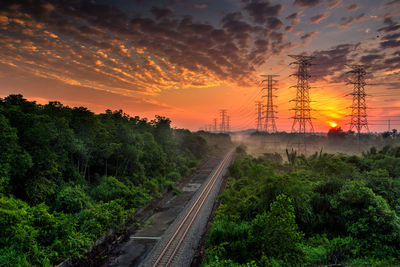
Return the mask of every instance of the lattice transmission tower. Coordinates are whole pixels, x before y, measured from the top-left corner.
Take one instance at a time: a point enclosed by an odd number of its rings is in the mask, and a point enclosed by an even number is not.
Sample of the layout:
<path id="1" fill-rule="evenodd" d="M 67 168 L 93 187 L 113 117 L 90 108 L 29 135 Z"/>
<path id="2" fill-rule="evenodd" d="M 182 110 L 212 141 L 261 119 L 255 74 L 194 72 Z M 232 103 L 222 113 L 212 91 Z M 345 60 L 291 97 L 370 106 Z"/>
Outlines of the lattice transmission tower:
<path id="1" fill-rule="evenodd" d="M 262 109 L 263 105 L 262 106 L 262 101 L 256 101 L 256 116 L 257 114 L 256 122 L 257 128 L 256 126 L 257 131 L 261 131 L 262 129 L 262 113 L 263 113 Z"/>
<path id="2" fill-rule="evenodd" d="M 274 110 L 273 99 L 274 96 L 272 91 L 277 89 L 273 86 L 276 81 L 272 78 L 280 75 L 263 75 L 261 76 L 267 78 L 261 82 L 263 83 L 267 82 L 266 87 L 261 88 L 267 92 L 261 97 L 265 97 L 267 99 L 265 107 L 264 116 L 264 130 L 269 133 L 272 133 L 277 132 L 277 129 L 275 121 L 276 117 L 275 116 L 276 111 Z"/>
<path id="3" fill-rule="evenodd" d="M 297 76 L 297 85 L 292 87 L 297 87 L 296 98 L 291 101 L 295 101 L 294 113 L 292 128 L 292 133 L 313 133 L 314 131 L 312 122 L 310 102 L 311 102 L 309 92 L 310 87 L 309 84 L 309 79 L 311 76 L 309 73 L 309 68 L 312 64 L 311 63 L 313 57 L 309 56 L 297 55 L 288 55 L 296 60 L 290 64 L 298 64 L 297 72 L 292 75 Z"/>
<path id="4" fill-rule="evenodd" d="M 220 132 L 225 133 L 226 131 L 227 126 L 226 124 L 226 120 L 227 110 L 225 109 L 221 109 L 220 111 L 221 119 L 220 128 Z"/>
<path id="5" fill-rule="evenodd" d="M 367 117 L 367 111 L 366 98 L 367 94 L 365 92 L 364 86 L 366 85 L 365 81 L 365 77 L 366 73 L 364 65 L 348 65 L 352 70 L 346 73 L 353 74 L 353 79 L 349 83 L 354 85 L 352 93 L 348 94 L 353 96 L 352 104 L 350 108 L 352 109 L 351 115 L 350 126 L 350 131 L 356 129 L 358 136 L 363 128 L 369 132 Z"/>

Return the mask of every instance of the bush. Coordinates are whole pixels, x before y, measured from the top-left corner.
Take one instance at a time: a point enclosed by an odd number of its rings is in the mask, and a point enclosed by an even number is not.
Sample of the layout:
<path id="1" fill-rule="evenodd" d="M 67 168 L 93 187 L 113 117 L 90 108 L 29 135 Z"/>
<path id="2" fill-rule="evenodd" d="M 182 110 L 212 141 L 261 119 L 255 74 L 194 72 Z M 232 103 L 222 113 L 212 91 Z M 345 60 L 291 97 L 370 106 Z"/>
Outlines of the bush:
<path id="1" fill-rule="evenodd" d="M 247 259 L 251 258 L 251 253 L 248 242 L 249 242 L 248 234 L 249 232 L 249 224 L 245 222 L 237 223 L 234 222 L 225 217 L 226 218 L 217 218 L 214 222 L 211 228 L 207 237 L 208 242 L 214 255 L 226 257 L 229 256 L 236 262 L 246 262 Z"/>
<path id="2" fill-rule="evenodd" d="M 85 193 L 80 186 L 67 186 L 63 188 L 62 188 L 60 192 L 57 194 L 56 199 L 55 206 L 57 211 L 62 211 L 68 213 L 76 213 L 88 207 L 90 200 L 88 196 Z"/>
<path id="3" fill-rule="evenodd" d="M 180 173 L 179 173 L 175 171 L 172 171 L 171 173 L 170 171 L 166 177 L 168 179 L 166 180 L 177 181 L 181 179 L 181 177 Z"/>
<path id="4" fill-rule="evenodd" d="M 135 208 L 147 202 L 151 197 L 142 186 L 128 186 L 121 182 L 114 177 L 108 176 L 107 177 L 103 177 L 99 185 L 92 190 L 91 194 L 93 199 L 99 201 L 108 202 L 114 200 L 120 200 L 119 202 L 123 207 L 128 208 Z M 145 181 L 145 187 L 149 182 L 157 188 L 154 190 L 158 190 L 159 185 L 155 179 Z"/>
<path id="5" fill-rule="evenodd" d="M 276 199 L 270 206 L 270 211 L 259 214 L 256 217 L 251 223 L 250 232 L 249 234 L 254 245 L 257 249 L 256 250 L 268 258 L 281 260 L 287 264 L 293 265 L 302 263 L 303 254 L 300 247 L 300 243 L 303 237 L 302 233 L 298 231 L 298 227 L 295 221 L 294 207 L 292 206 L 290 198 L 282 194 L 276 197 Z"/>

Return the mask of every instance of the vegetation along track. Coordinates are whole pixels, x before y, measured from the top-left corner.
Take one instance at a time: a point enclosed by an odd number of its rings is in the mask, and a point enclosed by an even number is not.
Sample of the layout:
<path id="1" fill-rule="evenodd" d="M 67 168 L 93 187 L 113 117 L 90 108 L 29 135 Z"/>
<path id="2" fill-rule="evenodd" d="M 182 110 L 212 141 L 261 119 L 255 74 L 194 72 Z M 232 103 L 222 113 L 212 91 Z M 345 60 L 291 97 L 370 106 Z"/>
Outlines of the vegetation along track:
<path id="1" fill-rule="evenodd" d="M 174 265 L 177 256 L 181 246 L 185 240 L 188 233 L 191 229 L 199 215 L 211 192 L 215 189 L 215 185 L 217 181 L 220 177 L 226 167 L 229 163 L 233 153 L 235 149 L 233 149 L 228 152 L 224 158 L 218 166 L 213 172 L 210 178 L 199 194 L 198 194 L 196 199 L 192 205 L 187 211 L 183 218 L 177 226 L 172 235 L 166 244 L 163 248 L 159 253 L 155 252 L 155 254 L 150 261 L 147 266 L 170 266 Z"/>

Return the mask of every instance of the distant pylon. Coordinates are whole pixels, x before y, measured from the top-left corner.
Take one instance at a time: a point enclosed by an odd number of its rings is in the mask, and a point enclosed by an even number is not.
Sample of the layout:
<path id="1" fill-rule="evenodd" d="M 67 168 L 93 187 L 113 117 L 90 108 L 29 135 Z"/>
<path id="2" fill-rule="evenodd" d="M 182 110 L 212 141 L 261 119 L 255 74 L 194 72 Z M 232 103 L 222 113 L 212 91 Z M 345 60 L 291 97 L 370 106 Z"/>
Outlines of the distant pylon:
<path id="1" fill-rule="evenodd" d="M 214 118 L 213 121 L 213 131 L 216 132 L 217 132 L 217 118 Z"/>
<path id="2" fill-rule="evenodd" d="M 297 72 L 293 75 L 297 76 L 297 85 L 293 86 L 297 88 L 296 97 L 293 101 L 295 102 L 294 114 L 292 128 L 292 133 L 301 133 L 314 132 L 313 125 L 311 119 L 310 97 L 309 92 L 310 87 L 309 84 L 309 79 L 311 76 L 309 73 L 309 68 L 312 64 L 311 63 L 312 57 L 308 56 L 296 55 L 288 55 L 296 60 L 290 64 L 298 64 L 298 68 Z"/>
<path id="3" fill-rule="evenodd" d="M 220 132 L 225 133 L 226 131 L 226 116 L 227 110 L 223 109 L 221 109 L 220 112 L 221 117 Z"/>
<path id="4" fill-rule="evenodd" d="M 366 108 L 367 110 L 366 99 L 366 95 L 364 87 L 366 85 L 365 81 L 365 77 L 366 73 L 364 65 L 348 65 L 352 70 L 346 73 L 353 73 L 353 80 L 348 83 L 354 84 L 353 93 L 348 94 L 353 96 L 352 104 L 350 108 L 352 109 L 351 115 L 350 128 L 349 130 L 356 129 L 358 136 L 364 127 L 369 133 Z"/>
<path id="5" fill-rule="evenodd" d="M 229 134 L 230 130 L 230 116 L 227 116 L 226 133 L 227 131 Z"/>
<path id="6" fill-rule="evenodd" d="M 256 101 L 257 115 L 256 124 L 257 122 L 257 131 L 261 131 L 262 129 L 262 101 Z"/>
<path id="7" fill-rule="evenodd" d="M 277 81 L 272 79 L 274 78 L 272 77 L 276 77 L 280 75 L 262 75 L 262 77 L 266 77 L 267 78 L 261 82 L 267 82 L 267 86 L 261 89 L 268 91 L 262 96 L 267 98 L 267 104 L 263 106 L 265 106 L 264 126 L 264 130 L 269 133 L 273 133 L 277 131 L 277 129 L 275 121 L 275 114 L 273 102 L 273 90 L 277 89 L 273 87 L 273 83 Z"/>

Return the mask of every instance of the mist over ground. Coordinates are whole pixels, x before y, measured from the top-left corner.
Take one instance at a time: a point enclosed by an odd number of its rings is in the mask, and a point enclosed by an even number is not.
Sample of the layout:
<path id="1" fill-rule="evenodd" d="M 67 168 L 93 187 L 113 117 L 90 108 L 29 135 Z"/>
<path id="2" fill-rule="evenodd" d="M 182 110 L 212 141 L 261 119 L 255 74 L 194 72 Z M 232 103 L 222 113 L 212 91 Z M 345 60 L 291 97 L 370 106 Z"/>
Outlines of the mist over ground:
<path id="1" fill-rule="evenodd" d="M 330 130 L 327 134 L 312 134 L 306 135 L 287 133 L 283 132 L 270 134 L 266 133 L 258 132 L 244 134 L 238 133 L 231 134 L 232 141 L 237 145 L 242 144 L 246 146 L 246 152 L 253 156 L 260 156 L 266 153 L 279 153 L 285 159 L 286 149 L 290 151 L 294 150 L 299 154 L 303 154 L 309 156 L 315 153 L 327 153 L 331 154 L 342 153 L 353 155 L 357 155 L 369 150 L 373 147 L 380 150 L 387 146 L 400 145 L 400 136 L 396 131 L 380 133 L 362 134 L 359 137 L 355 134 L 351 132 L 334 131 Z"/>

